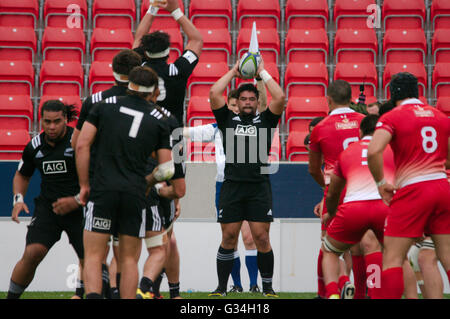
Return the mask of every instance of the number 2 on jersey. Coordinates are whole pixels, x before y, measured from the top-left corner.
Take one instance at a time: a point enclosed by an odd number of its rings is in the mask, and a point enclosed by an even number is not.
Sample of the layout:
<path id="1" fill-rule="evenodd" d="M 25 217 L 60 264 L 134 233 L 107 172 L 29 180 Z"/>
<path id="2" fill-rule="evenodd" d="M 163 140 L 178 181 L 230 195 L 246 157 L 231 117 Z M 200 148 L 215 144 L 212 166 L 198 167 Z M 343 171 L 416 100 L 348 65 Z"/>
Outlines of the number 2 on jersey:
<path id="1" fill-rule="evenodd" d="M 133 121 L 131 127 L 130 126 L 129 136 L 133 138 L 136 138 L 142 119 L 144 115 L 143 112 L 141 112 L 125 107 L 121 106 L 119 110 L 122 113 L 129 115 L 133 117 Z"/>
<path id="2" fill-rule="evenodd" d="M 436 138 L 437 137 L 437 133 L 435 129 L 433 127 L 429 126 L 424 126 L 421 131 L 421 135 L 423 139 L 422 142 L 422 146 L 425 152 L 428 153 L 432 153 L 437 150 L 438 144 Z"/>

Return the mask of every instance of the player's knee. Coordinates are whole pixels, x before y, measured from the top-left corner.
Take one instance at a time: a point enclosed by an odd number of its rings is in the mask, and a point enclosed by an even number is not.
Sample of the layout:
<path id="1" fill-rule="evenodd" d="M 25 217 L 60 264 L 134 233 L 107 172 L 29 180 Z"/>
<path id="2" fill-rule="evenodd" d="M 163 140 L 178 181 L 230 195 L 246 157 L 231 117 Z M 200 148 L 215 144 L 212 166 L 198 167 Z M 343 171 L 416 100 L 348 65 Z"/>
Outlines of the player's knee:
<path id="1" fill-rule="evenodd" d="M 35 265 L 37 266 L 43 259 L 47 253 L 47 249 L 43 247 L 33 246 L 28 246 L 25 251 L 23 256 L 22 259 L 25 263 L 31 265 Z"/>
<path id="2" fill-rule="evenodd" d="M 418 254 L 418 262 L 420 269 L 424 269 L 428 267 L 433 267 L 437 265 L 437 257 L 435 251 L 431 249 L 421 249 Z"/>
<path id="3" fill-rule="evenodd" d="M 325 237 L 322 243 L 322 251 L 326 253 L 332 253 L 338 256 L 341 256 L 345 251 L 346 250 L 342 250 L 336 247 L 330 242 L 326 236 Z"/>

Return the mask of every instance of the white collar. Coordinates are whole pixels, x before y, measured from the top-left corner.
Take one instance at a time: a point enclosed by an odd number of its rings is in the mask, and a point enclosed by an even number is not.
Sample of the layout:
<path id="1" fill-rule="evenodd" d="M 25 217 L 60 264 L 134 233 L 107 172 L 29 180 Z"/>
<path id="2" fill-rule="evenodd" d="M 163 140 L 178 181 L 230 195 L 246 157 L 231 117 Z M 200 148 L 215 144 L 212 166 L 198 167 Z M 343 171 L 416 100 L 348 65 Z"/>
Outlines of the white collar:
<path id="1" fill-rule="evenodd" d="M 361 139 L 364 140 L 370 140 L 368 141 L 372 140 L 372 137 L 374 136 L 365 136 Z"/>
<path id="2" fill-rule="evenodd" d="M 411 99 L 407 99 L 403 101 L 400 105 L 411 104 L 424 104 L 423 102 L 418 99 L 414 98 L 409 98 Z"/>
<path id="3" fill-rule="evenodd" d="M 334 109 L 331 113 L 330 111 L 329 115 L 334 115 L 348 113 L 352 113 L 356 112 L 349 107 L 341 107 L 336 109 Z"/>

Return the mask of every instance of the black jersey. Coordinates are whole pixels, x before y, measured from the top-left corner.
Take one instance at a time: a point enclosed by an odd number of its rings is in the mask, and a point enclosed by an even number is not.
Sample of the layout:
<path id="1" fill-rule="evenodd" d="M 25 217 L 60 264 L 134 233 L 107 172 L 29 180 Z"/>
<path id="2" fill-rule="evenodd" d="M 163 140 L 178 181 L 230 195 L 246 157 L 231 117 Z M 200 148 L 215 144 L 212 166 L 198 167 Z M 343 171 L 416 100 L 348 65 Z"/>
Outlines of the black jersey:
<path id="1" fill-rule="evenodd" d="M 196 54 L 190 50 L 186 50 L 174 63 L 169 64 L 163 59 L 147 59 L 143 65 L 151 68 L 158 74 L 159 80 L 159 86 L 160 94 L 157 99 L 157 104 L 165 108 L 175 115 L 181 126 L 183 122 L 184 102 L 187 82 L 195 67 L 198 63 L 198 58 Z"/>
<path id="2" fill-rule="evenodd" d="M 81 131 L 82 127 L 88 116 L 94 104 L 99 103 L 106 99 L 110 97 L 117 96 L 125 96 L 127 91 L 127 87 L 114 85 L 110 89 L 103 91 L 98 92 L 86 98 L 82 105 L 82 106 L 76 128 Z"/>
<path id="3" fill-rule="evenodd" d="M 238 115 L 228 109 L 227 104 L 221 108 L 213 111 L 220 131 L 222 135 L 223 148 L 226 156 L 225 171 L 225 180 L 241 182 L 261 182 L 269 179 L 268 174 L 263 173 L 262 167 L 268 167 L 268 158 L 274 133 L 281 116 L 274 114 L 268 109 L 261 113 L 254 115 Z"/>
<path id="4" fill-rule="evenodd" d="M 74 154 L 74 151 L 71 145 L 71 139 L 74 128 L 68 127 L 65 136 L 52 147 L 46 141 L 44 132 L 34 137 L 26 146 L 23 152 L 21 160 L 18 167 L 18 171 L 23 175 L 27 177 L 31 177 L 37 167 L 41 175 L 41 191 L 39 197 L 48 201 L 53 202 L 62 197 L 73 196 L 79 193 L 79 186 Z"/>
<path id="5" fill-rule="evenodd" d="M 150 103 L 136 96 L 126 96 L 122 97 L 112 97 L 99 104 L 95 105 L 86 120 L 97 127 L 97 157 L 95 165 L 95 173 L 92 188 L 98 191 L 120 191 L 143 195 L 146 183 L 145 178 L 147 161 L 152 152 L 161 149 L 171 149 L 170 132 L 168 125 L 157 118 L 162 115 L 156 110 L 151 111 Z"/>

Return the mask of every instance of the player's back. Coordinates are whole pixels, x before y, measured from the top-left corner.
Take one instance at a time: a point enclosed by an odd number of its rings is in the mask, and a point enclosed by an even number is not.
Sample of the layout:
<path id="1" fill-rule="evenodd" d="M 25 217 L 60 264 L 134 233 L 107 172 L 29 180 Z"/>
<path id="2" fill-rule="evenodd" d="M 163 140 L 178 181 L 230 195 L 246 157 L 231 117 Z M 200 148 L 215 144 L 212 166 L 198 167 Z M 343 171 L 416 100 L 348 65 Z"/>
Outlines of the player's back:
<path id="1" fill-rule="evenodd" d="M 314 128 L 311 134 L 310 147 L 312 151 L 321 152 L 323 155 L 325 166 L 324 170 L 325 176 L 325 182 L 328 186 L 330 179 L 330 175 L 334 169 L 334 165 L 341 152 L 347 148 L 350 144 L 359 140 L 359 127 L 364 115 L 361 114 L 354 111 L 349 108 L 340 108 L 333 111 L 318 124 Z"/>
<path id="2" fill-rule="evenodd" d="M 156 110 L 151 110 L 149 103 L 139 97 L 131 96 L 124 97 L 112 97 L 95 106 L 88 119 L 90 122 L 97 116 L 98 140 L 97 161 L 95 167 L 94 185 L 97 189 L 136 192 L 142 191 L 145 186 L 145 171 L 147 160 L 153 151 L 163 148 L 170 148 L 170 132 L 167 124 L 157 119 L 162 115 Z"/>
<path id="3" fill-rule="evenodd" d="M 392 135 L 391 146 L 394 152 L 396 169 L 396 184 L 400 187 L 423 181 L 446 178 L 445 165 L 448 152 L 448 140 L 450 133 L 450 122 L 446 115 L 435 108 L 421 103 L 420 101 L 414 99 L 393 109 L 393 110 L 381 117 L 377 125 L 377 129 L 385 129 Z"/>
<path id="4" fill-rule="evenodd" d="M 343 203 L 348 202 L 368 200 L 374 200 L 381 199 L 375 182 L 368 167 L 367 157 L 368 153 L 368 146 L 372 138 L 371 136 L 366 136 L 358 142 L 352 144 L 340 154 L 338 161 L 336 163 L 334 173 L 340 177 L 346 179 L 346 194 Z M 394 181 L 395 167 L 392 149 L 388 146 L 385 150 L 383 155 L 384 177 L 390 184 Z"/>

